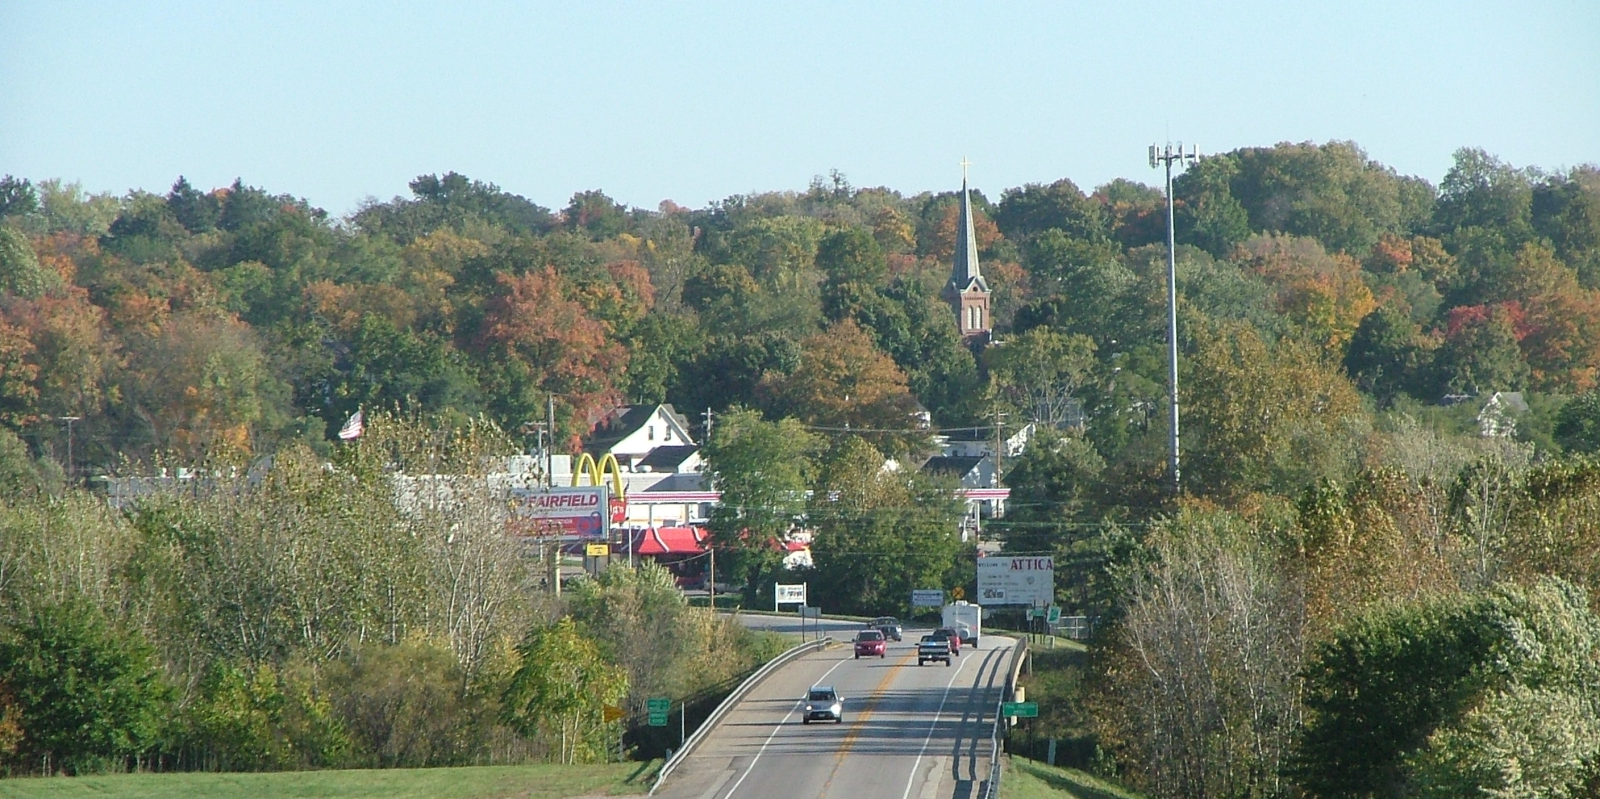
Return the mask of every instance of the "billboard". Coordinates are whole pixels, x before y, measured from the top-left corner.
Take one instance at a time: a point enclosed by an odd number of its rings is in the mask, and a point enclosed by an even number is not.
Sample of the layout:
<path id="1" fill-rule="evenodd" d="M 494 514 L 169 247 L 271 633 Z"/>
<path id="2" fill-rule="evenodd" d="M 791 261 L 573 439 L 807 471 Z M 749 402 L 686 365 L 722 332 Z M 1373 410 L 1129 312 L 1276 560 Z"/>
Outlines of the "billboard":
<path id="1" fill-rule="evenodd" d="M 511 526 L 516 534 L 527 536 L 574 536 L 590 538 L 602 537 L 607 535 L 609 510 L 608 486 L 584 486 L 567 488 L 520 488 L 512 490 L 513 518 Z"/>
<path id="2" fill-rule="evenodd" d="M 978 605 L 1022 605 L 1036 607 L 1046 607 L 1054 604 L 1053 558 L 1046 556 L 993 556 L 977 559 L 977 573 Z"/>

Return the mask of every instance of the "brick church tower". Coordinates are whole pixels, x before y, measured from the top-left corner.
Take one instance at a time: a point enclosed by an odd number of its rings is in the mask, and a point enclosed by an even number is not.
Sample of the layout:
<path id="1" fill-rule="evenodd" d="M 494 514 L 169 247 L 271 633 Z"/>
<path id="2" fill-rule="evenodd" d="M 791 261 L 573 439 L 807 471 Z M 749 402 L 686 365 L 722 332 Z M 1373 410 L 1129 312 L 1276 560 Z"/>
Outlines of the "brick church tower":
<path id="1" fill-rule="evenodd" d="M 963 183 L 960 198 L 960 214 L 954 252 L 952 275 L 943 292 L 943 296 L 956 312 L 958 330 L 964 343 L 981 347 L 989 342 L 992 329 L 990 314 L 990 290 L 980 271 L 978 254 L 964 160 L 963 165 Z"/>

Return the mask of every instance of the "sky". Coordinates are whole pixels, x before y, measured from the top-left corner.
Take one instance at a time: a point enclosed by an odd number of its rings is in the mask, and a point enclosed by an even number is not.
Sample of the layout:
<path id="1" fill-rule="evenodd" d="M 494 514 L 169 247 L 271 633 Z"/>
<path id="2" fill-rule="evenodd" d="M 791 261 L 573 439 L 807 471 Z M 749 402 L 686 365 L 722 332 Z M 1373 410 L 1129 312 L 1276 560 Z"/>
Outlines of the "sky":
<path id="1" fill-rule="evenodd" d="M 1439 182 L 1460 146 L 1481 147 L 1514 165 L 1558 169 L 1600 161 L 1600 2 L 1581 0 L 1502 2 L 1260 2 L 808 3 L 439 2 L 366 4 L 339 2 L 59 2 L 0 0 L 0 174 L 79 181 L 90 191 L 167 190 L 180 174 L 202 189 L 244 182 L 304 198 L 338 216 L 354 211 L 364 199 L 403 196 L 416 175 L 456 171 L 557 209 L 575 192 L 598 188 L 628 205 L 651 208 L 668 199 L 694 208 L 739 193 L 805 189 L 813 177 L 838 169 L 856 187 L 887 186 L 907 194 L 958 188 L 963 157 L 971 161 L 971 183 L 994 198 L 1007 187 L 1068 177 L 1086 190 L 1118 177 L 1156 183 L 1146 146 L 1168 140 L 1198 144 L 1204 154 L 1284 142 L 1353 140 L 1384 165 Z"/>

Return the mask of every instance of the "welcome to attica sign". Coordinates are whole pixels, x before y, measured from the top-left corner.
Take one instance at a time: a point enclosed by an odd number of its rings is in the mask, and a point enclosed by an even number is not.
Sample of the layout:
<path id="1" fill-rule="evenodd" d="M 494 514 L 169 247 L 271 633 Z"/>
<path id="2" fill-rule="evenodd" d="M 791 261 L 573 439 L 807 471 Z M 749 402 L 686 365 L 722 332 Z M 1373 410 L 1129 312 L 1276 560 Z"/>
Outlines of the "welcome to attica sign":
<path id="1" fill-rule="evenodd" d="M 978 605 L 1005 605 L 1048 606 L 1054 604 L 1054 573 L 1053 558 L 1046 556 L 993 556 L 977 559 Z"/>

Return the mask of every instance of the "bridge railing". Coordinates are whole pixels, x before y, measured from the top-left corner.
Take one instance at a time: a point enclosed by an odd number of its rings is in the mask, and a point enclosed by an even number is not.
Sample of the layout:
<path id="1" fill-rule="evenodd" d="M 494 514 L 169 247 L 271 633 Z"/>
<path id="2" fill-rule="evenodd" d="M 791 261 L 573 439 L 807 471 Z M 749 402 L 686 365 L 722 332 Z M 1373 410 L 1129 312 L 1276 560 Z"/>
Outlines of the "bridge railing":
<path id="1" fill-rule="evenodd" d="M 1016 687 L 1022 666 L 1028 654 L 1028 642 L 1026 638 L 1018 638 L 1012 652 L 1012 658 L 1004 690 L 995 708 L 993 729 L 991 735 L 991 762 L 989 776 L 978 799 L 994 799 L 998 797 L 1002 774 L 1002 731 L 1009 721 L 1002 713 L 1002 704 L 1014 700 Z"/>

